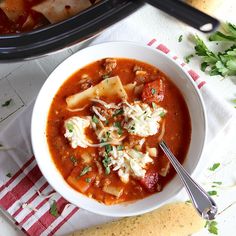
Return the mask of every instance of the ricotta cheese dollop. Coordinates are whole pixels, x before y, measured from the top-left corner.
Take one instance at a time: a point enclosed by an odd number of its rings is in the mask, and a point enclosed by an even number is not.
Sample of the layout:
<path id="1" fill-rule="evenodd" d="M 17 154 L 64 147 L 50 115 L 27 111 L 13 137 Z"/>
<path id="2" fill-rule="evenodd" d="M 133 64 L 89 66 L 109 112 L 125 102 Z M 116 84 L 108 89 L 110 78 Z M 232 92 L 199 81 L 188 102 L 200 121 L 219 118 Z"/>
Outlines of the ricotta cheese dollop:
<path id="1" fill-rule="evenodd" d="M 90 126 L 90 122 L 89 119 L 85 119 L 80 117 L 75 116 L 70 118 L 65 121 L 64 126 L 66 131 L 64 135 L 70 142 L 72 148 L 75 148 L 79 146 L 84 148 L 88 147 L 89 141 L 86 136 L 85 133 L 85 129 Z"/>

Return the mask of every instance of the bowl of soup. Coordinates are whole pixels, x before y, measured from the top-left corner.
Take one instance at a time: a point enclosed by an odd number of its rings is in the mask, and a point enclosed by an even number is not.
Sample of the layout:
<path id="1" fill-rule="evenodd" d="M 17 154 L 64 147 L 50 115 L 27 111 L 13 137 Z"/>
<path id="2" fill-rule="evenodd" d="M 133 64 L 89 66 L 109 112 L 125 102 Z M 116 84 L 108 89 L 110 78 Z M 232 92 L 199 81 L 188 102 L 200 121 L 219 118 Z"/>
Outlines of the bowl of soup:
<path id="1" fill-rule="evenodd" d="M 163 53 L 147 46 L 125 42 L 109 42 L 85 48 L 67 59 L 54 70 L 41 89 L 35 103 L 32 117 L 31 132 L 33 150 L 40 169 L 52 187 L 66 199 L 77 206 L 95 213 L 110 216 L 128 216 L 141 214 L 153 210 L 173 198 L 183 187 L 173 168 L 167 158 L 158 146 L 159 141 L 164 139 L 177 158 L 191 175 L 195 171 L 200 162 L 205 143 L 207 126 L 204 105 L 198 89 L 188 74 L 173 60 Z"/>

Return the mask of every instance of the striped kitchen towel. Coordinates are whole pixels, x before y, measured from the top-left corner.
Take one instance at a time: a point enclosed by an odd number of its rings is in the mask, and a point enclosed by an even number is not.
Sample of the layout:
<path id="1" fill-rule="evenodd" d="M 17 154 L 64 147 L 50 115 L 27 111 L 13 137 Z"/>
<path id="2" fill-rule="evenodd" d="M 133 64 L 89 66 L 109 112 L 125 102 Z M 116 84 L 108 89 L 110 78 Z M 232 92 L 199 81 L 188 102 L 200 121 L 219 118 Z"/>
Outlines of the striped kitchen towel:
<path id="1" fill-rule="evenodd" d="M 99 224 L 111 220 L 111 217 L 99 216 L 76 207 L 69 203 L 53 190 L 42 175 L 34 158 L 31 147 L 30 130 L 30 124 L 33 102 L 13 121 L 0 133 L 0 205 L 18 227 L 28 235 L 34 236 L 45 235 L 64 235 L 76 230 L 96 224 Z M 205 103 L 208 115 L 209 130 L 208 137 L 208 144 L 228 124 L 233 115 L 233 111 L 224 102 L 219 100 L 210 90 L 207 84 L 196 72 L 192 70 L 186 65 L 165 45 L 154 38 L 147 41 L 143 36 L 139 41 L 136 33 L 126 26 L 123 28 L 122 24 L 108 30 L 94 40 L 93 44 L 108 41 L 112 41 L 134 39 L 135 35 L 135 41 L 147 42 L 149 46 L 161 51 L 179 63 L 189 74 L 196 83 L 202 93 Z"/>

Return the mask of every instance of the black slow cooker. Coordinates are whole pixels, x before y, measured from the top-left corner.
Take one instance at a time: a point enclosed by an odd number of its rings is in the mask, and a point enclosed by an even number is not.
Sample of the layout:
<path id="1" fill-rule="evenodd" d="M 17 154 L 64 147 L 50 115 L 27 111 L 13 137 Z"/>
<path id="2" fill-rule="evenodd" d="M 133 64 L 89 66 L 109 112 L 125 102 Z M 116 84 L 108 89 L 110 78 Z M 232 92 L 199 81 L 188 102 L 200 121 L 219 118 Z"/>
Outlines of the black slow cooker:
<path id="1" fill-rule="evenodd" d="M 0 35 L 0 61 L 8 61 L 25 59 L 35 57 L 55 51 L 84 40 L 96 34 L 111 25 L 129 15 L 143 5 L 143 1 L 113 0 L 104 0 L 77 15 L 61 22 L 44 27 L 30 32 L 10 35 Z"/>
<path id="2" fill-rule="evenodd" d="M 211 30 L 214 30 L 218 26 L 218 21 L 211 17 L 189 6 L 178 0 L 128 0 L 102 0 L 93 6 L 70 18 L 61 22 L 54 24 L 25 33 L 6 35 L 0 35 L 0 62 L 24 60 L 27 59 L 50 53 L 84 40 L 100 32 L 107 27 L 117 22 L 130 14 L 142 6 L 145 1 L 172 15 L 192 26 L 201 30 L 200 26 L 206 22 L 213 22 Z"/>

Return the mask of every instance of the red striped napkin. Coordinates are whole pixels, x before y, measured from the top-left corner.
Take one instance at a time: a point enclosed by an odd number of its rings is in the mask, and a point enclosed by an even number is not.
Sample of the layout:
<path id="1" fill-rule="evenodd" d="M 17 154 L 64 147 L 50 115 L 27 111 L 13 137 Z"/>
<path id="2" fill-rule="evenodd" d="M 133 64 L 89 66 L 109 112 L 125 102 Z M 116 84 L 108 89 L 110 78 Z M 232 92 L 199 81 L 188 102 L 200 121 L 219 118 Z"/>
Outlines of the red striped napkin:
<path id="1" fill-rule="evenodd" d="M 19 227 L 23 231 L 28 235 L 34 236 L 43 235 L 64 235 L 79 229 L 111 220 L 111 217 L 98 216 L 78 208 L 69 203 L 53 190 L 42 175 L 33 156 L 30 140 L 30 121 L 33 104 L 31 104 L 6 128 L 0 134 L 0 169 L 0 205 L 10 216 Z M 207 108 L 209 128 L 208 143 L 223 129 L 230 120 L 233 114 L 226 104 L 218 99 L 209 89 L 206 82 L 195 72 L 186 65 L 165 45 L 154 39 L 146 41 L 149 46 L 161 51 L 178 62 L 189 74 L 196 83 L 198 87 L 201 91 Z M 132 34 L 138 36 L 130 29 L 126 29 L 125 32 L 123 27 L 113 27 L 95 40 L 94 43 L 122 39 L 130 39 Z M 58 216 L 54 216 L 56 213 L 52 206 L 57 206 Z M 143 38 L 139 40 L 145 42 Z M 126 35 L 126 38 L 120 36 Z"/>

